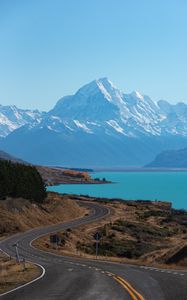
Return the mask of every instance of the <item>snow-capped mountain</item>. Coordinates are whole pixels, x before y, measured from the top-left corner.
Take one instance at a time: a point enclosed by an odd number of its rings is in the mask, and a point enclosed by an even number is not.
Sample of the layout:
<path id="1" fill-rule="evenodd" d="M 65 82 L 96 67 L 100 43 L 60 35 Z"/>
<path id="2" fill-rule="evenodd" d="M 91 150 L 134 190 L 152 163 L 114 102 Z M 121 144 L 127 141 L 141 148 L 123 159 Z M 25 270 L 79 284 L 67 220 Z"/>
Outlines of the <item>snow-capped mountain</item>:
<path id="1" fill-rule="evenodd" d="M 112 135 L 116 133 L 131 137 L 137 137 L 141 135 L 149 135 L 158 136 L 171 134 L 172 135 L 178 135 L 187 136 L 187 105 L 183 103 L 179 103 L 175 105 L 170 104 L 166 101 L 161 100 L 157 103 L 153 101 L 147 96 L 143 95 L 136 91 L 129 94 L 125 94 L 114 86 L 112 82 L 106 78 L 101 78 L 103 79 L 96 80 L 80 88 L 75 95 L 64 97 L 58 101 L 54 108 L 48 113 L 47 117 L 44 121 L 46 125 L 46 119 L 48 128 L 52 130 L 61 131 L 61 127 L 64 126 L 69 130 L 74 131 L 81 130 L 91 134 L 102 130 L 106 134 Z"/>
<path id="2" fill-rule="evenodd" d="M 60 123 L 63 119 L 63 124 L 72 131 L 78 130 L 77 129 L 92 133 L 102 130 L 107 134 L 122 134 L 128 136 L 134 136 L 139 134 L 137 133 L 144 133 L 156 135 L 160 129 L 156 126 L 164 117 L 161 113 L 159 108 L 148 96 L 142 96 L 138 91 L 128 95 L 124 94 L 119 90 L 106 78 L 102 78 L 84 86 L 74 95 L 72 96 L 65 97 L 59 100 L 55 107 L 49 113 L 50 116 L 57 116 Z"/>
<path id="3" fill-rule="evenodd" d="M 15 106 L 4 106 L 0 105 L 0 137 L 4 137 L 11 133 L 11 132 L 24 125 L 27 124 L 35 122 L 39 122 L 44 115 L 44 113 L 40 112 L 37 110 L 20 109 Z"/>
<path id="4" fill-rule="evenodd" d="M 24 159 L 35 163 L 52 164 L 83 167 L 106 166 L 111 166 L 144 165 L 150 161 L 161 151 L 167 149 L 174 149 L 187 146 L 187 105 L 183 103 L 173 105 L 165 101 L 154 102 L 148 97 L 136 91 L 130 94 L 126 94 L 115 87 L 111 81 L 106 78 L 101 78 L 83 86 L 73 95 L 64 97 L 58 101 L 54 108 L 40 118 L 39 121 L 30 122 L 9 134 L 1 143 L 1 148 Z M 24 143 L 24 147 L 20 147 Z"/>

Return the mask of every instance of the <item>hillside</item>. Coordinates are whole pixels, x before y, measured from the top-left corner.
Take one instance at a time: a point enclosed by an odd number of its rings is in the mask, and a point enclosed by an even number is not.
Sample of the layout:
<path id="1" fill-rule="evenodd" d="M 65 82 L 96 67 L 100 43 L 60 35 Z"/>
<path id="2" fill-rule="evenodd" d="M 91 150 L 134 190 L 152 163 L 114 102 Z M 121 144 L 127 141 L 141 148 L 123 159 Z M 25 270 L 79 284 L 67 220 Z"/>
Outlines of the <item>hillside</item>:
<path id="1" fill-rule="evenodd" d="M 151 163 L 146 166 L 146 167 L 157 168 L 187 168 L 187 148 L 183 148 L 185 149 L 166 151 L 162 152 L 158 155 L 156 157 Z"/>
<path id="2" fill-rule="evenodd" d="M 187 266 L 186 244 L 187 232 L 187 212 L 180 210 L 175 210 L 171 208 L 171 203 L 158 201 L 132 201 L 115 199 L 84 197 L 69 195 L 70 199 L 89 201 L 95 201 L 111 209 L 112 214 L 103 220 L 92 223 L 72 230 L 59 233 L 63 242 L 55 251 L 48 241 L 48 237 L 42 238 L 35 242 L 35 245 L 43 249 L 51 251 L 63 255 L 71 255 L 95 258 L 95 246 L 94 233 L 99 232 L 101 236 L 99 247 L 99 258 L 103 260 L 112 260 L 118 262 L 155 265 L 156 266 L 165 264 L 166 265 L 174 264 L 180 266 Z M 81 235 L 84 231 L 84 236 Z"/>
<path id="3" fill-rule="evenodd" d="M 8 153 L 1 150 L 0 151 L 0 160 L 9 160 L 15 162 L 26 163 L 24 161 L 9 154 Z"/>
<path id="4" fill-rule="evenodd" d="M 74 255 L 95 258 L 95 244 L 93 236 L 97 232 L 101 233 L 101 238 L 99 248 L 99 258 L 123 262 L 154 265 L 173 264 L 180 266 L 187 266 L 186 255 L 187 221 L 187 212 L 180 210 L 173 210 L 170 203 L 157 201 L 133 201 L 114 199 L 86 197 L 84 196 L 66 195 L 62 196 L 56 193 L 48 193 L 48 196 L 43 204 L 37 204 L 21 198 L 16 199 L 8 198 L 4 201 L 0 201 L 0 239 L 8 235 L 35 227 L 58 223 L 77 218 L 89 213 L 83 206 L 80 206 L 78 200 L 85 201 L 95 201 L 111 209 L 111 215 L 102 220 L 87 225 L 83 225 L 78 228 L 59 233 L 62 243 L 58 245 L 57 249 L 53 248 L 49 241 L 49 236 L 44 237 L 36 241 L 34 245 L 43 249 L 62 254 Z M 84 232 L 84 237 L 81 233 Z"/>
<path id="5" fill-rule="evenodd" d="M 86 212 L 86 210 L 78 205 L 75 201 L 67 199 L 69 197 L 62 197 L 59 195 L 52 193 L 48 193 L 48 196 L 43 204 L 32 203 L 29 201 L 22 198 L 10 198 L 10 197 L 3 201 L 0 201 L 0 239 L 7 235 L 13 234 L 17 232 L 28 230 L 35 227 L 41 226 L 45 226 L 49 224 L 59 223 L 65 221 L 69 220 L 83 216 Z"/>
<path id="6" fill-rule="evenodd" d="M 143 166 L 153 160 L 157 154 L 166 149 L 175 149 L 187 147 L 187 105 L 183 103 L 179 103 L 175 105 L 163 100 L 156 102 L 149 97 L 136 91 L 129 94 L 123 92 L 115 86 L 111 81 L 106 78 L 100 78 L 89 83 L 80 88 L 75 94 L 63 97 L 57 103 L 50 111 L 42 115 L 37 122 L 30 122 L 14 130 L 4 138 L 0 140 L 0 147 L 7 152 L 11 151 L 16 156 L 21 157 L 25 160 L 38 165 L 49 165 L 80 168 L 111 167 Z"/>
<path id="7" fill-rule="evenodd" d="M 8 197 L 17 198 L 21 197 L 29 200 L 38 202 L 42 203 L 46 196 L 46 190 L 44 182 L 40 174 L 34 166 L 17 163 L 5 160 L 0 160 L 0 200 L 4 200 Z"/>

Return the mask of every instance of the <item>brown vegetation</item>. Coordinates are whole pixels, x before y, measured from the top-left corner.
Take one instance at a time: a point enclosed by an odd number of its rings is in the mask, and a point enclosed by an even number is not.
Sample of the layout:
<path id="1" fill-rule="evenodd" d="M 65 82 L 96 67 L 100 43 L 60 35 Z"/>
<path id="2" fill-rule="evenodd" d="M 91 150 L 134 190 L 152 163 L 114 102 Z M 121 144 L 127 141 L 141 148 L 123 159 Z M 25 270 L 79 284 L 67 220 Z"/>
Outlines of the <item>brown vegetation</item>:
<path id="1" fill-rule="evenodd" d="M 172 209 L 170 203 L 160 202 L 138 201 L 124 201 L 90 198 L 89 200 L 101 202 L 102 204 L 107 206 L 112 210 L 112 214 L 105 219 L 94 223 L 71 230 L 59 233 L 62 242 L 57 248 L 53 249 L 53 245 L 49 244 L 49 237 L 45 237 L 35 242 L 37 246 L 53 251 L 64 254 L 72 255 L 76 255 L 95 258 L 95 241 L 93 237 L 98 230 L 102 237 L 100 241 L 99 250 L 99 254 L 100 258 L 127 262 L 150 264 L 156 266 L 169 263 L 176 264 L 179 266 L 187 266 L 186 259 L 187 231 L 187 212 Z M 79 197 L 75 197 L 81 199 L 86 199 L 86 197 Z"/>
<path id="2" fill-rule="evenodd" d="M 88 211 L 82 207 L 75 201 L 67 198 L 69 196 L 61 196 L 58 194 L 49 192 L 44 204 L 31 203 L 30 201 L 21 198 L 17 199 L 7 198 L 6 200 L 0 201 L 0 238 L 10 234 L 27 230 L 34 227 L 43 226 L 50 224 L 59 223 L 73 219 L 78 218 L 84 215 Z"/>
<path id="3" fill-rule="evenodd" d="M 75 201 L 71 199 L 68 199 L 68 196 L 60 196 L 59 194 L 48 192 L 48 195 L 44 203 L 40 204 L 31 202 L 21 198 L 17 199 L 9 198 L 0 201 L 0 239 L 14 233 L 28 230 L 28 229 L 40 226 L 45 226 L 51 224 L 60 223 L 81 217 L 87 213 L 87 209 L 81 206 Z M 30 281 L 40 275 L 41 270 L 33 264 L 27 263 L 25 264 L 26 270 L 23 263 L 19 264 L 18 265 L 14 259 L 9 259 L 0 252 L 0 294 L 13 288 Z"/>
<path id="4" fill-rule="evenodd" d="M 25 264 L 22 262 L 19 264 L 13 259 L 10 260 L 9 258 L 0 252 L 0 294 L 1 294 L 16 287 L 20 285 L 22 285 L 34 279 L 40 275 L 41 274 L 41 270 L 36 266 L 32 264 L 26 262 Z"/>
<path id="5" fill-rule="evenodd" d="M 67 170 L 62 168 L 46 167 L 41 166 L 37 166 L 37 169 L 42 177 L 45 183 L 50 186 L 50 185 L 67 184 L 89 184 L 96 184 L 107 183 L 105 179 L 105 181 L 101 180 L 96 180 L 92 179 L 88 172 L 83 172 L 72 170 Z"/>

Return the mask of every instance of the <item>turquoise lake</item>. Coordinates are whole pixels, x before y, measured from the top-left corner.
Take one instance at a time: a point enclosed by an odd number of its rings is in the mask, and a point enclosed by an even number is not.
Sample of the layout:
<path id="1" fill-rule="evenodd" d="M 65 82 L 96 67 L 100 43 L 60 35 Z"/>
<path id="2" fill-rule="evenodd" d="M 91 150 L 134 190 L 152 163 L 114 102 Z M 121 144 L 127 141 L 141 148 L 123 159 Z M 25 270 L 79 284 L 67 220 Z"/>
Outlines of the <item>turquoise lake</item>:
<path id="1" fill-rule="evenodd" d="M 99 172 L 97 173 L 93 173 L 91 174 L 93 178 L 105 178 L 113 182 L 110 184 L 68 184 L 48 187 L 48 190 L 63 193 L 81 194 L 99 197 L 116 198 L 120 198 L 132 200 L 142 199 L 143 200 L 163 200 L 172 202 L 174 208 L 187 209 L 187 172 Z"/>

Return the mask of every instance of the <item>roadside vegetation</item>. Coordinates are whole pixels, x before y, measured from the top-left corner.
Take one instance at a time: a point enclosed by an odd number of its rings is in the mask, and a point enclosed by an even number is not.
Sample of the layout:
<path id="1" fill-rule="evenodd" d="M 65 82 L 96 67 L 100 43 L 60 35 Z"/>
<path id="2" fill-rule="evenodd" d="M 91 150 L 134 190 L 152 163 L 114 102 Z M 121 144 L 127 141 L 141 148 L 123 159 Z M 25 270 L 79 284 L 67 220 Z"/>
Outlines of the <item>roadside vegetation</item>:
<path id="1" fill-rule="evenodd" d="M 10 290 L 20 285 L 22 285 L 34 279 L 40 275 L 41 273 L 41 269 L 33 264 L 25 262 L 22 262 L 18 264 L 15 260 L 10 258 L 6 256 L 0 252 L 0 294 L 1 294 Z"/>
<path id="2" fill-rule="evenodd" d="M 60 196 L 59 194 L 48 192 L 44 202 L 41 203 L 28 200 L 21 198 L 6 197 L 6 199 L 0 202 L 0 240 L 5 238 L 8 236 L 18 232 L 23 232 L 32 228 L 60 223 L 82 217 L 87 213 L 87 209 L 81 206 L 75 201 L 67 196 Z M 33 264 L 21 262 L 19 265 L 13 258 L 6 257 L 0 250 L 0 294 L 32 280 L 40 275 L 41 270 Z"/>
<path id="3" fill-rule="evenodd" d="M 59 194 L 48 192 L 44 203 L 31 202 L 31 201 L 21 198 L 15 198 L 7 197 L 5 201 L 0 201 L 0 239 L 12 234 L 25 231 L 38 226 L 44 226 L 71 220 L 77 218 L 84 216 L 88 212 L 85 208 L 80 206 L 77 202 L 72 199 L 69 199 L 68 196 L 60 196 Z"/>
<path id="4" fill-rule="evenodd" d="M 96 201 L 110 208 L 113 213 L 103 220 L 74 229 L 70 229 L 63 232 L 58 233 L 60 241 L 57 245 L 51 244 L 48 236 L 36 241 L 36 246 L 56 252 L 59 254 L 66 254 L 94 258 L 96 253 L 96 242 L 94 238 L 95 233 L 98 231 L 101 237 L 99 244 L 98 257 L 102 259 L 106 259 L 123 262 L 138 263 L 148 264 L 157 266 L 163 264 L 168 265 L 172 263 L 178 266 L 187 266 L 187 212 L 182 210 L 176 210 L 172 209 L 170 203 L 155 201 L 127 201 L 100 199 L 83 196 L 71 196 L 70 197 L 82 200 Z"/>

